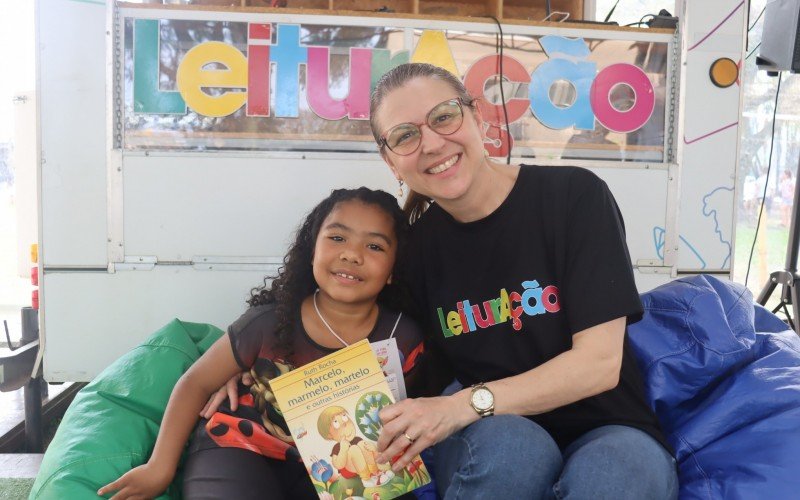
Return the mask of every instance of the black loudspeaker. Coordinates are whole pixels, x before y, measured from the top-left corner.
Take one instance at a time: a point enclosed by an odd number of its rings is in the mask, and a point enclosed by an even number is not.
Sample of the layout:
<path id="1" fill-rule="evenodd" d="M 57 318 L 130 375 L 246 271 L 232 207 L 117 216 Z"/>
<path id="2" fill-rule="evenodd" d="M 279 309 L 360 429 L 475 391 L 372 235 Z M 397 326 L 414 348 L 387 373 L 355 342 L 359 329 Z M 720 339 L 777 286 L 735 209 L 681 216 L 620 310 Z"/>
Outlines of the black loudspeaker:
<path id="1" fill-rule="evenodd" d="M 758 68 L 772 73 L 776 73 L 781 71 L 800 72 L 800 0 L 769 0 L 764 15 L 762 41 L 756 61 Z"/>

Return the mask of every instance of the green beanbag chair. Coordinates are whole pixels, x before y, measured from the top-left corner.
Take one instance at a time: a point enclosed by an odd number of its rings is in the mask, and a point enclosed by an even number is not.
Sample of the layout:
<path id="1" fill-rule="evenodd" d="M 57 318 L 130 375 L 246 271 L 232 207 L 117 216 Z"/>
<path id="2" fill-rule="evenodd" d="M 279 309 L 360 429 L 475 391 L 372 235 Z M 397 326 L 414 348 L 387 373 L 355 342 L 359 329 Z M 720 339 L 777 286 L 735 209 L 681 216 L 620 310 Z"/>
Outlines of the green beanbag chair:
<path id="1" fill-rule="evenodd" d="M 97 498 L 96 491 L 134 467 L 143 464 L 152 452 L 160 425 L 171 391 L 180 377 L 224 332 L 212 325 L 183 322 L 175 319 L 154 334 L 143 343 L 114 362 L 76 395 L 45 454 L 29 498 L 34 499 L 64 499 Z M 161 498 L 180 498 L 180 483 L 177 478 Z"/>

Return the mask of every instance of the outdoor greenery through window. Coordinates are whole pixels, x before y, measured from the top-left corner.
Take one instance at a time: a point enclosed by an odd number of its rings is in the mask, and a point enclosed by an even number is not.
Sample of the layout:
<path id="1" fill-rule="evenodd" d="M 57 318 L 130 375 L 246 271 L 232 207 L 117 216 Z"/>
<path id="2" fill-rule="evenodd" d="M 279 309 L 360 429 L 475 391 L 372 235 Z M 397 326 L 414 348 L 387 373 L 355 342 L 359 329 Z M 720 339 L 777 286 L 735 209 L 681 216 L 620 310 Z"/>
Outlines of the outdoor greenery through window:
<path id="1" fill-rule="evenodd" d="M 772 77 L 757 69 L 755 62 L 761 38 L 764 18 L 760 16 L 768 0 L 753 0 L 750 6 L 749 39 L 742 81 L 744 100 L 737 188 L 739 194 L 734 265 L 734 280 L 747 284 L 756 296 L 766 283 L 771 272 L 784 269 L 795 182 L 800 151 L 800 77 L 785 72 L 781 77 L 781 87 L 776 109 L 776 93 L 779 77 Z M 761 220 L 748 277 L 747 272 L 760 212 Z M 780 294 L 776 290 L 769 304 L 776 303 Z M 773 113 L 775 117 L 773 135 Z"/>

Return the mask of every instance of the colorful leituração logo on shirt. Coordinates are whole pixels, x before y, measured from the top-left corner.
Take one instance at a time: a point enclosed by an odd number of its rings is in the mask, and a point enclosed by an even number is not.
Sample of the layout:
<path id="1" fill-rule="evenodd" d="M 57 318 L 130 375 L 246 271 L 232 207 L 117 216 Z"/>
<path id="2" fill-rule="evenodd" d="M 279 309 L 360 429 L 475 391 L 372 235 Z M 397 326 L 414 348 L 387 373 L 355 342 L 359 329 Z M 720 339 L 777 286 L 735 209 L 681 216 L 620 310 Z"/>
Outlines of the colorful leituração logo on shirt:
<path id="1" fill-rule="evenodd" d="M 492 326 L 511 320 L 513 329 L 519 331 L 522 327 L 522 315 L 533 316 L 560 311 L 559 291 L 555 284 L 542 288 L 537 280 L 521 282 L 524 290 L 521 294 L 517 292 L 508 293 L 506 289 L 501 289 L 498 298 L 487 300 L 480 304 L 473 305 L 467 300 L 457 301 L 456 310 L 445 312 L 442 307 L 436 308 L 442 332 L 445 338 L 456 336 Z"/>

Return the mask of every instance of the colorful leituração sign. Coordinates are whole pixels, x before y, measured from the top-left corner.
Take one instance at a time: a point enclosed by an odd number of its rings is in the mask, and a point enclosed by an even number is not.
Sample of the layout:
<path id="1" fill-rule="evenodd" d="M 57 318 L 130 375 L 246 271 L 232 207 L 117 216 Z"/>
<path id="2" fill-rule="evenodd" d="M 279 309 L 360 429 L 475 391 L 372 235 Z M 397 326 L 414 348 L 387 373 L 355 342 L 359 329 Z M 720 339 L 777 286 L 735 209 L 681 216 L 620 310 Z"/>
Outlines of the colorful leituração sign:
<path id="1" fill-rule="evenodd" d="M 177 59 L 172 90 L 165 86 L 160 61 L 162 49 L 161 21 L 157 19 L 133 19 L 130 52 L 132 63 L 132 104 L 127 111 L 128 116 L 188 115 L 222 119 L 236 115 L 238 123 L 254 120 L 290 120 L 299 118 L 305 109 L 323 121 L 359 122 L 369 120 L 369 96 L 378 79 L 391 68 L 408 61 L 437 64 L 462 77 L 466 87 L 477 98 L 487 126 L 487 149 L 495 156 L 505 155 L 515 140 L 526 141 L 525 137 L 515 137 L 514 124 L 533 119 L 546 129 L 576 133 L 605 129 L 604 133 L 629 134 L 640 130 L 650 122 L 658 105 L 656 87 L 644 68 L 628 62 L 614 62 L 601 66 L 585 39 L 551 35 L 533 38 L 538 46 L 516 57 L 512 50 L 502 56 L 490 53 L 469 62 L 463 75 L 459 74 L 457 59 L 464 68 L 463 57 L 455 53 L 446 33 L 440 30 L 422 30 L 413 49 L 392 50 L 380 47 L 321 45 L 317 39 L 309 43 L 301 25 L 277 23 L 241 23 L 246 34 L 245 44 L 214 40 L 202 41 L 191 46 Z M 504 84 L 528 89 L 505 97 L 506 108 L 486 94 L 489 83 L 498 80 L 501 66 Z M 558 84 L 572 89 L 570 102 L 554 102 L 553 90 Z M 656 123 L 662 130 L 652 145 L 663 150 L 663 123 Z M 614 100 L 621 87 L 629 97 L 622 106 Z M 334 51 L 340 60 L 338 77 L 332 70 Z M 368 140 L 362 129 L 347 140 Z M 535 64 L 520 59 L 529 54 L 538 56 Z M 665 65 L 657 76 L 666 73 Z"/>
<path id="2" fill-rule="evenodd" d="M 350 119 L 369 120 L 369 101 L 371 86 L 382 73 L 409 59 L 406 53 L 394 58 L 395 65 L 387 65 L 385 56 L 373 63 L 373 53 L 383 49 L 350 48 L 349 94 L 343 99 L 333 99 L 328 88 L 330 48 L 322 46 L 304 46 L 299 41 L 300 26 L 277 24 L 277 44 L 270 45 L 272 24 L 249 24 L 248 56 L 229 44 L 215 41 L 203 42 L 188 51 L 178 67 L 177 81 L 178 91 L 167 92 L 159 90 L 157 64 L 143 59 L 158 57 L 158 20 L 136 20 L 135 72 L 135 112 L 152 114 L 169 113 L 185 114 L 187 105 L 201 115 L 213 117 L 227 116 L 246 105 L 247 115 L 269 117 L 271 104 L 277 117 L 298 117 L 299 67 L 305 64 L 308 105 L 321 118 L 329 120 Z M 592 131 L 595 118 L 608 129 L 619 132 L 631 132 L 643 126 L 651 116 L 655 103 L 653 86 L 644 72 L 632 64 L 621 63 L 608 66 L 598 73 L 596 63 L 584 60 L 591 54 L 584 40 L 549 35 L 538 39 L 549 59 L 529 73 L 514 57 L 504 56 L 505 76 L 521 83 L 531 83 L 529 98 L 511 100 L 509 122 L 517 121 L 529 108 L 541 123 L 553 129 L 575 128 Z M 500 55 L 490 55 L 476 62 L 464 76 L 465 83 L 479 98 L 483 96 L 482 87 L 486 80 L 497 77 Z M 549 97 L 549 88 L 558 80 L 570 82 L 578 92 L 572 106 L 564 108 L 556 106 Z M 609 93 L 617 85 L 627 85 L 635 92 L 636 100 L 632 108 L 622 111 L 610 105 Z M 275 100 L 270 103 L 270 78 L 273 64 L 277 70 Z M 449 48 L 431 47 L 417 46 L 420 52 L 450 52 Z M 202 89 L 211 87 L 225 89 L 221 95 L 211 96 Z M 224 69 L 204 69 L 211 64 L 221 65 Z M 414 56 L 413 61 L 428 62 Z"/>

